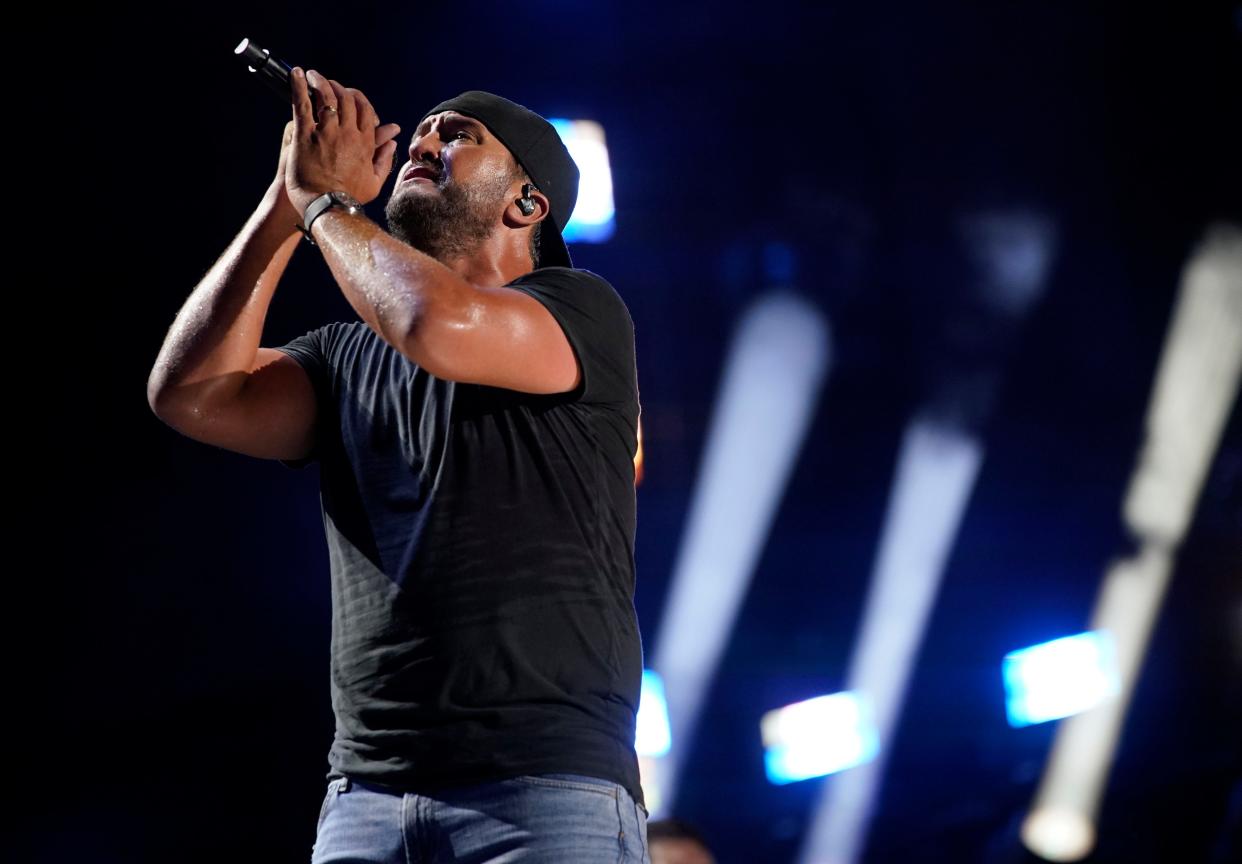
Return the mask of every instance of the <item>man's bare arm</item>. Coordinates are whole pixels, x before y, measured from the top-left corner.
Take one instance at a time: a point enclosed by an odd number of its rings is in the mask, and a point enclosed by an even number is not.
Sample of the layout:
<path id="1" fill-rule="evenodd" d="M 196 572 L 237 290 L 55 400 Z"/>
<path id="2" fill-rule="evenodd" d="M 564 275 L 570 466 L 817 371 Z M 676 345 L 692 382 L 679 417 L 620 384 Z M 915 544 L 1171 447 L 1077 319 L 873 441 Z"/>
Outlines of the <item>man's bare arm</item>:
<path id="1" fill-rule="evenodd" d="M 149 405 L 160 416 L 181 411 L 191 411 L 213 401 L 228 400 L 235 397 L 255 365 L 263 327 L 272 296 L 301 237 L 295 226 L 296 213 L 283 207 L 274 183 L 238 235 L 198 284 L 175 317 L 148 379 L 147 390 Z"/>
<path id="2" fill-rule="evenodd" d="M 258 346 L 273 293 L 301 237 L 296 228 L 296 214 L 284 194 L 283 185 L 274 183 L 244 227 L 185 302 L 169 331 L 148 381 L 148 401 L 154 412 L 171 427 L 196 440 L 262 458 L 298 459 L 312 452 L 315 442 L 316 395 L 309 377 L 297 361 L 279 351 Z"/>
<path id="3" fill-rule="evenodd" d="M 578 362 L 561 326 L 538 300 L 512 288 L 476 286 L 433 257 L 392 237 L 364 216 L 333 207 L 314 221 L 311 230 L 344 296 L 379 336 L 432 375 L 447 380 L 488 385 L 533 393 L 556 393 L 574 389 L 580 381 Z"/>
<path id="4" fill-rule="evenodd" d="M 298 362 L 280 351 L 258 347 L 274 290 L 300 240 L 301 215 L 289 198 L 285 176 L 293 151 L 296 120 L 285 125 L 275 177 L 259 205 L 235 239 L 192 292 L 170 328 L 147 382 L 148 403 L 159 418 L 190 437 L 240 452 L 268 458 L 300 458 L 313 447 L 316 400 L 313 384 Z M 375 129 L 376 165 L 391 158 L 399 126 L 392 124 Z"/>

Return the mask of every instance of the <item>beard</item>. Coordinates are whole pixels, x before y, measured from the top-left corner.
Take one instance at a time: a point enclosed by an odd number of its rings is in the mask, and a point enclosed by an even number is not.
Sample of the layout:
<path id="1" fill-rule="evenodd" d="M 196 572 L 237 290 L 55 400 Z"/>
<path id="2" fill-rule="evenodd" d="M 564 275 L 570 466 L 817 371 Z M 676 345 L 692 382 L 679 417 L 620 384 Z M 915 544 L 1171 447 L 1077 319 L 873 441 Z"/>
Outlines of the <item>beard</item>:
<path id="1" fill-rule="evenodd" d="M 384 209 L 390 235 L 442 262 L 472 252 L 493 233 L 507 199 L 511 178 L 496 175 L 484 178 L 470 185 L 463 185 L 442 175 L 437 184 L 438 192 L 429 194 L 413 189 L 395 188 Z"/>

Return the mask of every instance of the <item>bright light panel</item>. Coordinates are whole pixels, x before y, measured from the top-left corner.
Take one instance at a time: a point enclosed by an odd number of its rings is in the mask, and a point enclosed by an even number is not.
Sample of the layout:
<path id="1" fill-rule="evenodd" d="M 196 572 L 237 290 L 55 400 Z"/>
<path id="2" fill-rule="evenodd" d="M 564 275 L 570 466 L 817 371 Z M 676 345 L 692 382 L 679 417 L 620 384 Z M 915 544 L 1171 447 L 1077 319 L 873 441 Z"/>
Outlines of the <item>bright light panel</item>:
<path id="1" fill-rule="evenodd" d="M 671 748 L 671 738 L 667 707 L 662 679 L 655 671 L 643 670 L 640 701 L 636 724 L 636 740 L 635 745 L 638 755 L 656 757 L 665 755 Z"/>
<path id="2" fill-rule="evenodd" d="M 768 778 L 773 784 L 784 784 L 837 772 L 869 760 L 874 757 L 878 749 L 877 737 L 867 718 L 864 704 L 854 693 L 842 692 L 800 702 L 766 713 L 761 722 L 762 739 L 765 747 L 765 765 Z"/>
<path id="3" fill-rule="evenodd" d="M 610 166 L 603 127 L 595 121 L 554 118 L 549 121 L 557 131 L 580 171 L 579 190 L 576 206 L 561 235 L 566 242 L 603 243 L 611 237 L 615 229 L 615 210 Z"/>
<path id="4" fill-rule="evenodd" d="M 1106 631 L 1092 631 L 1047 642 L 1009 653 L 1004 659 L 1003 668 L 1008 720 L 1011 726 L 1020 727 L 1062 718 L 1085 711 L 1116 695 L 1119 691 L 1119 679 L 1111 636 Z"/>

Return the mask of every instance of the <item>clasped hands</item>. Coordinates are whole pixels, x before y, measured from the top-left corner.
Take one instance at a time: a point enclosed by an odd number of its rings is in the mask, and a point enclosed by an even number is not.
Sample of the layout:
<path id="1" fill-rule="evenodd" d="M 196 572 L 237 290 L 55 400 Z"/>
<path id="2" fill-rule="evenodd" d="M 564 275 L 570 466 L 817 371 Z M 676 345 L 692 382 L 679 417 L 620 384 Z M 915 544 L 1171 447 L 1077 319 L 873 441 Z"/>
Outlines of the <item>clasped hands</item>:
<path id="1" fill-rule="evenodd" d="M 396 123 L 381 124 L 370 102 L 359 89 L 343 87 L 338 81 L 325 78 L 316 71 L 294 67 L 291 76 L 293 119 L 285 128 L 278 178 L 282 176 L 289 201 L 300 217 L 314 199 L 329 191 L 343 190 L 364 204 L 376 199 L 393 166 L 400 128 Z"/>

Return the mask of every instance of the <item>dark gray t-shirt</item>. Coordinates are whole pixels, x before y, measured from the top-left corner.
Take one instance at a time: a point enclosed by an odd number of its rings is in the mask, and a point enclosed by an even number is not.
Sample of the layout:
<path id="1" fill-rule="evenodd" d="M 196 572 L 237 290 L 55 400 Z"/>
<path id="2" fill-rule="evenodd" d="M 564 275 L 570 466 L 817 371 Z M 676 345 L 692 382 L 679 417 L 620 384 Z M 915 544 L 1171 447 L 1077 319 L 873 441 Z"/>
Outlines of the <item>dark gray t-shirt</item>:
<path id="1" fill-rule="evenodd" d="M 632 320 L 622 299 L 607 281 L 590 271 L 548 266 L 509 284 L 541 301 L 561 325 L 581 364 L 582 382 L 573 392 L 543 395 L 437 379 L 403 356 L 363 322 L 327 324 L 279 347 L 305 367 L 318 393 L 317 446 L 310 458 L 283 463 L 298 469 L 317 459 L 332 586 L 331 697 L 337 724 L 328 772 L 413 792 L 532 773 L 568 772 L 612 779 L 642 802 L 634 740 L 643 655 L 634 604 L 635 464 L 639 407 Z"/>

